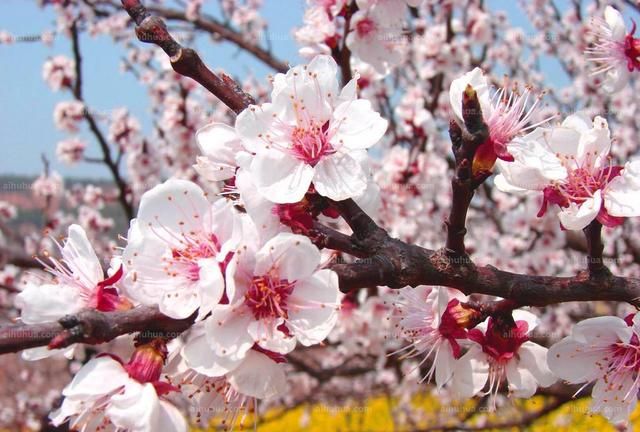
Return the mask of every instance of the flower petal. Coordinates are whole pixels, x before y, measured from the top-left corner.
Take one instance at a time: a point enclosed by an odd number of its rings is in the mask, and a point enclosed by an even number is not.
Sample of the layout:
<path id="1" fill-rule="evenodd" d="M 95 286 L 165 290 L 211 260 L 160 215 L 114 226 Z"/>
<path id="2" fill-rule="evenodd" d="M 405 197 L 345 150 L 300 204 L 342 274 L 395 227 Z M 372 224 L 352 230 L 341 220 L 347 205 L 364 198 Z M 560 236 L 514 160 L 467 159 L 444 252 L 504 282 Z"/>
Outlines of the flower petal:
<path id="1" fill-rule="evenodd" d="M 362 194 L 367 187 L 367 176 L 356 159 L 349 154 L 343 154 L 338 153 L 324 158 L 315 166 L 315 174 L 313 178 L 313 183 L 318 193 L 333 200 L 338 201 L 356 197 Z"/>
<path id="2" fill-rule="evenodd" d="M 281 151 L 271 149 L 256 154 L 250 166 L 250 171 L 260 194 L 265 198 L 272 202 L 279 203 L 292 203 L 299 202 L 307 192 L 314 175 L 314 168 L 311 166 Z"/>

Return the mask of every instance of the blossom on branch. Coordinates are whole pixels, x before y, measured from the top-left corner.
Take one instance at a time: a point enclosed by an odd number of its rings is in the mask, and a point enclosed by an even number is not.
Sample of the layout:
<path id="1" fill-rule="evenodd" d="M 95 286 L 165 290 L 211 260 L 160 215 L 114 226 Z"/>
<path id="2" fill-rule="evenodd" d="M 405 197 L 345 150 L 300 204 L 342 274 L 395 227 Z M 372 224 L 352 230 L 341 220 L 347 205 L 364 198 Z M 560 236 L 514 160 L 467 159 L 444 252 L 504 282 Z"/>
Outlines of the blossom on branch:
<path id="1" fill-rule="evenodd" d="M 592 393 L 591 411 L 600 413 L 613 422 L 627 421 L 637 404 L 640 385 L 640 314 L 635 314 L 623 319 L 611 316 L 594 317 L 580 322 L 573 327 L 570 335 L 555 344 L 549 349 L 547 361 L 552 372 L 562 379 L 574 384 L 584 383 L 583 388 L 595 381 Z"/>
<path id="2" fill-rule="evenodd" d="M 271 95 L 272 102 L 258 106 L 252 105 L 237 117 L 236 130 L 246 150 L 256 154 L 248 168 L 258 189 L 265 198 L 276 203 L 292 203 L 300 201 L 312 185 L 319 194 L 334 200 L 342 200 L 359 196 L 366 190 L 368 177 L 359 162 L 366 150 L 381 139 L 387 128 L 387 121 L 374 111 L 369 101 L 357 98 L 357 77 L 352 80 L 340 91 L 337 76 L 337 65 L 330 56 L 317 56 L 308 66 L 295 66 L 286 74 L 277 74 L 274 78 L 274 88 Z"/>
<path id="3" fill-rule="evenodd" d="M 514 158 L 514 162 L 499 162 L 501 174 L 496 177 L 495 184 L 502 191 L 516 193 L 538 191 L 543 193 L 543 204 L 537 216 L 544 215 L 550 203 L 560 207 L 559 218 L 564 228 L 572 230 L 581 230 L 595 219 L 606 226 L 613 227 L 622 223 L 624 217 L 640 216 L 640 166 L 637 160 L 629 161 L 624 167 L 613 164 L 610 156 L 611 142 L 607 121 L 601 117 L 597 117 L 592 121 L 581 113 L 568 116 L 561 125 L 550 129 L 539 128 L 530 134 L 512 142 L 507 148 Z"/>
<path id="4" fill-rule="evenodd" d="M 635 21 L 631 30 L 627 33 L 623 18 L 619 11 L 608 5 L 604 12 L 604 20 L 594 17 L 590 28 L 595 39 L 593 45 L 585 50 L 587 60 L 594 63 L 595 67 L 592 73 L 594 75 L 604 75 L 603 87 L 607 92 L 612 93 L 620 91 L 629 81 L 632 72 L 640 70 L 640 39 L 634 37 L 636 26 Z"/>

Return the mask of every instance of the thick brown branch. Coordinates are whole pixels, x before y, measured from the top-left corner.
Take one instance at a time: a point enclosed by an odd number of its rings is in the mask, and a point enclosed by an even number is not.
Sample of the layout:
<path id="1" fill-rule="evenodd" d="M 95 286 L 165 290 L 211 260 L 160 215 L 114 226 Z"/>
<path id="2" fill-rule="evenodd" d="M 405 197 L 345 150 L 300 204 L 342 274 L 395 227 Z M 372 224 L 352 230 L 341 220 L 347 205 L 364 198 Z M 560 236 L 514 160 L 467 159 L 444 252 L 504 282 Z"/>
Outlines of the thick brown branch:
<path id="1" fill-rule="evenodd" d="M 136 33 L 140 41 L 154 44 L 160 47 L 169 56 L 172 67 L 178 73 L 193 79 L 202 85 L 236 113 L 243 111 L 246 107 L 255 102 L 253 98 L 244 92 L 233 79 L 223 74 L 219 76 L 211 71 L 202 61 L 197 53 L 192 49 L 183 47 L 170 35 L 163 20 L 156 16 L 152 16 L 139 0 L 121 0 L 125 9 L 137 25 Z"/>
<path id="2" fill-rule="evenodd" d="M 139 307 L 127 311 L 101 312 L 94 310 L 87 310 L 74 315 L 65 317 L 58 322 L 31 325 L 17 324 L 0 327 L 0 354 L 8 353 L 41 346 L 49 346 L 53 348 L 63 348 L 78 342 L 93 344 L 107 342 L 121 335 L 138 332 L 142 332 L 142 337 L 174 337 L 186 330 L 194 323 L 194 317 L 180 320 L 173 319 L 164 315 L 155 307 Z"/>

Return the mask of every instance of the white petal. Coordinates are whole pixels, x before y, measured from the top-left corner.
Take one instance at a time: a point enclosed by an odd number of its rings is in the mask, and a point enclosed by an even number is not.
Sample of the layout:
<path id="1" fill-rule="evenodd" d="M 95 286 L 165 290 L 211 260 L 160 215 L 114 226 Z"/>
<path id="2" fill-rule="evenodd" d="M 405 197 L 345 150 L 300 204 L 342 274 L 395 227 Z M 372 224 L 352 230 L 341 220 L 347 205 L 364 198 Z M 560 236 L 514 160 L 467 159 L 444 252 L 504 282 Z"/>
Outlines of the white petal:
<path id="1" fill-rule="evenodd" d="M 55 321 L 68 314 L 73 314 L 78 312 L 88 306 L 80 295 L 79 289 L 74 286 L 48 284 L 40 285 L 30 284 L 16 296 L 15 304 L 21 311 L 21 320 L 26 324 L 32 324 Z"/>
<path id="2" fill-rule="evenodd" d="M 452 381 L 452 389 L 457 396 L 463 399 L 471 398 L 482 390 L 488 380 L 489 374 L 489 365 L 486 356 L 478 346 L 472 346 L 467 353 L 466 353 L 459 359 L 455 363 Z"/>
<path id="3" fill-rule="evenodd" d="M 187 422 L 180 410 L 172 404 L 164 400 L 160 400 L 160 408 L 157 425 L 153 430 L 160 430 L 168 432 L 187 432 L 189 429 Z"/>
<path id="4" fill-rule="evenodd" d="M 243 150 L 242 142 L 233 127 L 220 123 L 212 123 L 196 131 L 196 140 L 200 149 L 204 157 L 198 157 L 195 167 L 199 174 L 210 181 L 216 181 L 228 179 L 234 176 L 236 168 L 236 154 Z"/>
<path id="5" fill-rule="evenodd" d="M 462 112 L 462 105 L 463 95 L 467 85 L 471 85 L 476 92 L 480 103 L 484 119 L 489 118 L 492 111 L 490 102 L 488 84 L 483 72 L 481 69 L 476 67 L 471 71 L 452 81 L 449 93 L 451 107 L 456 118 L 460 123 L 463 119 Z"/>
<path id="6" fill-rule="evenodd" d="M 601 192 L 599 190 L 595 192 L 593 197 L 588 199 L 579 205 L 571 203 L 569 207 L 562 209 L 558 214 L 560 221 L 565 228 L 569 230 L 581 230 L 587 226 L 592 221 L 596 218 L 601 208 L 602 204 Z"/>
<path id="7" fill-rule="evenodd" d="M 307 164 L 283 152 L 275 150 L 268 150 L 259 153 L 255 156 L 251 164 L 250 169 L 254 182 L 262 196 L 272 202 L 279 203 L 292 203 L 299 202 L 307 192 L 314 175 L 314 168 Z"/>
<path id="8" fill-rule="evenodd" d="M 175 246 L 181 246 L 183 234 L 191 231 L 200 232 L 202 228 L 204 218 L 209 210 L 210 205 L 201 188 L 193 182 L 176 179 L 170 179 L 143 194 L 138 211 L 138 226 L 144 236 L 156 236 Z"/>
<path id="9" fill-rule="evenodd" d="M 263 348 L 270 351 L 282 354 L 287 354 L 295 348 L 296 344 L 296 338 L 288 336 L 277 328 L 284 322 L 283 318 L 273 321 L 255 320 L 250 323 L 247 328 L 247 332 L 251 335 L 254 341 Z"/>
<path id="10" fill-rule="evenodd" d="M 253 321 L 253 317 L 243 305 L 236 306 L 228 305 L 219 305 L 213 310 L 212 314 L 205 322 L 206 334 L 208 342 L 218 356 L 227 356 L 231 361 L 244 358 L 247 352 L 254 345 L 254 340 L 249 334 L 247 330 L 249 323 Z"/>
<path id="11" fill-rule="evenodd" d="M 72 272 L 75 277 L 80 279 L 85 286 L 92 287 L 104 279 L 104 274 L 99 260 L 95 253 L 93 246 L 89 241 L 83 228 L 78 225 L 74 224 L 69 226 L 68 233 L 68 237 L 64 245 L 62 252 L 65 262 Z"/>
<path id="12" fill-rule="evenodd" d="M 299 342 L 306 346 L 317 344 L 324 340 L 335 326 L 338 316 L 337 312 L 340 302 L 340 294 L 337 274 L 333 271 L 326 268 L 317 272 L 312 276 L 296 283 L 295 289 L 288 300 L 289 310 L 289 317 L 287 321 Z"/>
<path id="13" fill-rule="evenodd" d="M 605 350 L 599 353 L 595 352 L 586 352 L 584 344 L 577 342 L 569 337 L 567 337 L 550 347 L 547 356 L 547 361 L 550 371 L 559 378 L 574 384 L 591 381 L 599 376 L 602 372 L 599 365 L 607 354 Z"/>
<path id="14" fill-rule="evenodd" d="M 380 114 L 374 111 L 370 101 L 363 99 L 359 99 L 341 103 L 334 111 L 331 124 L 333 136 L 331 138 L 331 142 L 336 147 L 343 145 L 349 149 L 366 149 L 376 144 L 384 135 L 388 127 L 388 122 L 380 116 Z"/>
<path id="15" fill-rule="evenodd" d="M 518 310 L 514 310 L 512 314 L 514 321 L 524 321 L 527 323 L 528 327 L 527 333 L 529 334 L 539 325 L 540 319 L 534 314 L 526 310 L 520 309 L 516 309 Z"/>
<path id="16" fill-rule="evenodd" d="M 623 319 L 613 316 L 602 316 L 584 320 L 575 325 L 572 329 L 571 337 L 577 341 L 586 344 L 591 344 L 596 343 L 600 346 L 607 346 L 621 341 L 627 343 L 631 340 L 632 334 L 632 330 Z"/>
<path id="17" fill-rule="evenodd" d="M 235 129 L 238 135 L 241 139 L 244 147 L 250 152 L 254 153 L 265 150 L 269 144 L 266 138 L 268 134 L 270 140 L 285 143 L 286 141 L 284 134 L 273 127 L 274 117 L 273 119 L 274 112 L 273 105 L 266 103 L 259 106 L 253 105 L 241 112 L 236 118 Z"/>
<path id="18" fill-rule="evenodd" d="M 278 235 L 267 242 L 256 255 L 256 262 L 254 274 L 258 276 L 265 275 L 272 269 L 277 269 L 276 273 L 281 279 L 285 279 L 291 282 L 303 279 L 311 275 L 316 270 L 320 263 L 320 253 L 316 246 L 312 244 L 308 238 L 304 236 L 288 233 L 279 233 Z"/>
<path id="19" fill-rule="evenodd" d="M 313 183 L 318 193 L 335 201 L 339 201 L 359 196 L 364 192 L 367 186 L 367 177 L 358 161 L 348 154 L 343 154 L 338 153 L 324 158 L 315 166 L 315 174 L 313 178 Z"/>
<path id="20" fill-rule="evenodd" d="M 198 319 L 204 318 L 220 301 L 224 292 L 225 284 L 223 276 L 218 261 L 214 258 L 209 258 L 198 261 L 199 271 L 199 279 L 197 283 L 197 287 L 200 301 L 199 306 Z"/>
<path id="21" fill-rule="evenodd" d="M 93 396 L 105 395 L 127 384 L 130 380 L 127 373 L 119 362 L 108 356 L 98 357 L 91 360 L 78 371 L 69 385 L 62 392 L 63 396 L 78 398 L 87 398 Z"/>
<path id="22" fill-rule="evenodd" d="M 518 368 L 528 370 L 533 376 L 540 387 L 547 387 L 555 383 L 557 379 L 550 370 L 547 364 L 547 359 L 548 349 L 530 341 L 523 343 L 518 351 L 519 361 Z"/>
<path id="23" fill-rule="evenodd" d="M 515 397 L 524 398 L 528 398 L 534 395 L 537 389 L 537 383 L 531 371 L 524 368 L 518 367 L 518 361 L 513 359 L 506 364 L 506 379 L 507 377 L 509 391 L 512 392 Z"/>
<path id="24" fill-rule="evenodd" d="M 631 217 L 640 216 L 640 160 L 636 160 L 626 163 L 621 175 L 614 178 L 608 185 L 605 192 L 604 201 L 604 205 L 610 215 L 620 217 Z"/>
<path id="25" fill-rule="evenodd" d="M 436 365 L 435 376 L 435 381 L 438 388 L 442 388 L 452 377 L 454 373 L 454 367 L 456 360 L 453 354 L 453 350 L 451 344 L 446 340 L 440 347 L 436 354 L 434 361 Z"/>
<path id="26" fill-rule="evenodd" d="M 239 367 L 228 375 L 229 383 L 240 393 L 253 397 L 265 399 L 283 394 L 286 390 L 286 378 L 282 367 L 265 355 L 254 350 L 250 350 L 247 354 L 245 359 Z"/>
<path id="27" fill-rule="evenodd" d="M 606 6 L 604 14 L 605 20 L 610 28 L 612 33 L 612 40 L 623 41 L 626 35 L 626 28 L 623 17 L 619 11 L 611 6 Z"/>
<path id="28" fill-rule="evenodd" d="M 131 380 L 125 388 L 124 392 L 116 395 L 112 396 L 109 404 L 106 410 L 106 414 L 115 425 L 121 428 L 143 432 L 154 432 L 161 426 L 159 423 L 160 411 L 159 400 L 152 383 L 142 384 L 135 381 Z"/>
<path id="29" fill-rule="evenodd" d="M 206 335 L 202 334 L 189 339 L 183 347 L 181 353 L 189 367 L 202 374 L 211 377 L 217 377 L 222 376 L 236 368 L 241 363 L 242 359 L 235 358 L 233 359 L 227 356 L 221 356 L 217 355 L 209 343 Z"/>

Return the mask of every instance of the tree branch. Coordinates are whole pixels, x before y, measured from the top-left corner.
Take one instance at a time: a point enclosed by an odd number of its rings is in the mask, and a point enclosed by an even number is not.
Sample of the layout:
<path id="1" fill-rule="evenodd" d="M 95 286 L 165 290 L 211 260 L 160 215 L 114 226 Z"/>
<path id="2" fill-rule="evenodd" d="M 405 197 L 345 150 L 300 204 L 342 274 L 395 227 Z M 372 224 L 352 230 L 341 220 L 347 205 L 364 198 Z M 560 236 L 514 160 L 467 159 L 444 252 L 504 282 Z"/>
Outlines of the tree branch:
<path id="1" fill-rule="evenodd" d="M 155 307 L 144 306 L 125 311 L 101 312 L 94 310 L 86 310 L 74 315 L 67 316 L 56 322 L 30 325 L 18 324 L 0 327 L 0 354 L 15 352 L 30 348 L 45 346 L 52 348 L 64 348 L 74 343 L 98 344 L 110 341 L 121 335 L 138 332 L 142 332 L 141 336 L 149 338 L 154 337 L 175 337 L 192 326 L 196 315 L 189 318 L 179 320 L 170 318 L 164 315 Z"/>
<path id="2" fill-rule="evenodd" d="M 152 16 L 139 0 L 122 0 L 122 5 L 137 25 L 136 34 L 140 41 L 157 45 L 169 56 L 172 67 L 176 72 L 195 80 L 216 96 L 227 106 L 237 114 L 244 110 L 249 105 L 255 103 L 254 99 L 243 91 L 237 83 L 225 74 L 217 75 L 206 66 L 195 51 L 189 48 L 182 47 L 169 33 L 163 20 L 156 16 Z"/>

